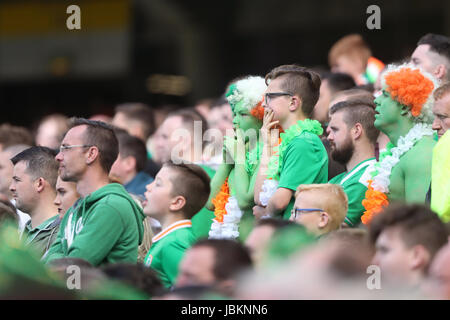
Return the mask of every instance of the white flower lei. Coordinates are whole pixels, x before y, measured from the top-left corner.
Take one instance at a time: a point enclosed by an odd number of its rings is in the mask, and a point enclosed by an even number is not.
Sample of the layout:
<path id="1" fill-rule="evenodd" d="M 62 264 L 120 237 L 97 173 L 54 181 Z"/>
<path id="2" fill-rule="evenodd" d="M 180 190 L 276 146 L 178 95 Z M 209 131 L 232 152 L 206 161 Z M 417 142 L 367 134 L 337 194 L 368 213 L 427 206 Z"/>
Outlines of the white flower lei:
<path id="1" fill-rule="evenodd" d="M 410 130 L 405 137 L 400 137 L 397 144 L 397 147 L 393 147 L 390 151 L 391 154 L 384 157 L 381 162 L 377 165 L 377 169 L 373 178 L 372 186 L 374 190 L 379 191 L 385 193 L 385 194 L 389 192 L 390 178 L 391 173 L 394 166 L 400 161 L 400 157 L 414 146 L 416 142 L 423 138 L 424 136 L 433 135 L 434 131 L 432 130 L 431 125 L 423 123 L 417 123 Z"/>
<path id="2" fill-rule="evenodd" d="M 225 207 L 227 214 L 223 216 L 223 222 L 221 223 L 214 219 L 209 233 L 209 239 L 235 239 L 239 237 L 239 233 L 238 229 L 239 227 L 239 223 L 244 213 L 239 209 L 237 198 L 234 196 L 230 196 L 227 203 Z"/>

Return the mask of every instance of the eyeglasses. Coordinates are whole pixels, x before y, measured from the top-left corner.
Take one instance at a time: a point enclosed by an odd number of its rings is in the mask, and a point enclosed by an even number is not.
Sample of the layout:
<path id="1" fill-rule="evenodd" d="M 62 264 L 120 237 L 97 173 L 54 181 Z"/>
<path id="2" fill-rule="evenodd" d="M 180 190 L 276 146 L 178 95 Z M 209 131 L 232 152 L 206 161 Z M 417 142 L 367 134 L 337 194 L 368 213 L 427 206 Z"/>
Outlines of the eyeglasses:
<path id="1" fill-rule="evenodd" d="M 59 150 L 61 153 L 67 150 L 78 147 L 92 147 L 92 145 L 61 145 L 59 149 Z"/>
<path id="2" fill-rule="evenodd" d="M 291 215 L 294 215 L 294 218 L 297 218 L 297 215 L 299 215 L 311 213 L 316 213 L 325 212 L 324 210 L 316 208 L 296 208 L 291 210 Z"/>
<path id="3" fill-rule="evenodd" d="M 284 92 L 273 92 L 271 93 L 265 93 L 265 103 L 268 104 L 270 103 L 271 99 L 276 97 L 283 96 L 293 96 L 292 94 Z"/>

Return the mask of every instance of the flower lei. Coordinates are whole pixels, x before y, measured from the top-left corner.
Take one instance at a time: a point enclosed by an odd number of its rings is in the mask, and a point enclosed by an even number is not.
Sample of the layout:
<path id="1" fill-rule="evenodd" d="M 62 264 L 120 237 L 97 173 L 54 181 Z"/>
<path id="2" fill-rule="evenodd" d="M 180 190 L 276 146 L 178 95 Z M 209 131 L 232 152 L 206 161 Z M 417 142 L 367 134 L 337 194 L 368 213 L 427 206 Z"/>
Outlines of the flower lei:
<path id="1" fill-rule="evenodd" d="M 285 151 L 291 141 L 305 131 L 320 135 L 323 133 L 323 129 L 321 125 L 317 120 L 305 119 L 304 121 L 300 120 L 295 124 L 288 128 L 285 132 L 280 134 L 281 144 L 274 147 L 274 155 L 270 158 L 268 166 L 267 176 L 272 179 L 279 180 L 280 170 L 283 164 Z"/>
<path id="2" fill-rule="evenodd" d="M 288 128 L 285 132 L 280 134 L 281 143 L 274 147 L 273 154 L 269 161 L 267 173 L 267 177 L 263 184 L 260 194 L 260 201 L 263 206 L 267 206 L 269 200 L 277 189 L 280 176 L 280 171 L 283 165 L 285 152 L 291 141 L 305 131 L 315 134 L 320 135 L 323 133 L 323 129 L 321 125 L 317 120 L 306 119 L 297 121 L 297 123 Z"/>
<path id="3" fill-rule="evenodd" d="M 375 216 L 384 209 L 383 208 L 389 205 L 387 194 L 389 191 L 390 177 L 393 167 L 400 161 L 400 157 L 411 149 L 419 140 L 428 135 L 432 136 L 434 133 L 430 125 L 422 123 L 417 123 L 407 134 L 405 137 L 400 137 L 396 148 L 392 143 L 388 143 L 386 150 L 380 156 L 380 161 L 375 164 L 375 171 L 371 172 L 372 179 L 368 181 L 368 190 L 366 191 L 365 198 L 362 202 L 363 205 L 366 210 L 361 218 L 362 223 L 366 225 L 370 223 L 374 216 Z"/>
<path id="4" fill-rule="evenodd" d="M 237 198 L 234 196 L 230 196 L 230 190 L 227 177 L 219 192 L 212 202 L 215 207 L 214 213 L 215 217 L 213 220 L 209 234 L 209 238 L 222 239 L 234 239 L 239 237 L 238 226 L 243 214 L 238 205 Z M 262 153 L 262 147 L 260 142 L 251 150 L 246 152 L 245 168 L 248 175 L 253 176 Z"/>

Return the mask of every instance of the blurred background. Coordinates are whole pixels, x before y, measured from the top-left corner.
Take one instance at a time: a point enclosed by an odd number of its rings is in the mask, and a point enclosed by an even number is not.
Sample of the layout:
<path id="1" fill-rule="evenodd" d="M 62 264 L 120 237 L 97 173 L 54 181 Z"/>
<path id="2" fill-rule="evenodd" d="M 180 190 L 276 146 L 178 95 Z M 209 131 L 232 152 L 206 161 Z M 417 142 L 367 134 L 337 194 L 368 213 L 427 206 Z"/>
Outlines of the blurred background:
<path id="1" fill-rule="evenodd" d="M 225 1 L 169 0 L 88 0 L 84 1 L 44 0 L 2 0 L 0 6 L 0 122 L 9 122 L 16 125 L 31 126 L 44 115 L 57 112 L 70 116 L 74 115 L 88 117 L 95 114 L 113 115 L 115 105 L 123 102 L 138 101 L 148 104 L 153 108 L 171 104 L 191 107 L 204 99 L 215 98 L 222 94 L 227 83 L 235 77 L 247 74 L 264 75 L 277 65 L 295 63 L 320 69 L 328 69 L 328 50 L 341 37 L 350 33 L 360 33 L 370 46 L 374 55 L 386 63 L 399 60 L 411 54 L 419 38 L 426 33 L 450 34 L 450 1 L 443 0 L 349 1 L 323 0 L 310 1 L 296 0 L 229 0 Z M 381 30 L 370 30 L 366 28 L 367 6 L 377 4 L 381 9 Z M 81 8 L 81 30 L 67 30 L 67 6 L 75 4 Z"/>

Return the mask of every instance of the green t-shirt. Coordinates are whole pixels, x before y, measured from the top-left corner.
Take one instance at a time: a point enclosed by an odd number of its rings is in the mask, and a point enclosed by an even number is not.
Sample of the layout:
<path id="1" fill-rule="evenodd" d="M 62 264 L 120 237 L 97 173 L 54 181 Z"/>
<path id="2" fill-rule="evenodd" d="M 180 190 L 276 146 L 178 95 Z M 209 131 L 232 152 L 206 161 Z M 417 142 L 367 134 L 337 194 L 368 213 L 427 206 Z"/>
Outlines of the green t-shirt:
<path id="1" fill-rule="evenodd" d="M 211 227 L 212 222 L 215 217 L 214 212 L 207 209 L 204 206 L 201 210 L 192 217 L 192 230 L 194 234 L 197 239 L 202 238 L 207 238 Z M 211 179 L 212 179 L 215 174 L 214 170 L 204 165 L 199 165 L 204 169 Z"/>
<path id="2" fill-rule="evenodd" d="M 48 219 L 43 222 L 38 226 L 34 228 L 31 227 L 31 219 L 27 222 L 24 229 L 23 238 L 26 244 L 26 245 L 30 246 L 36 250 L 42 256 L 45 254 L 55 240 L 58 233 L 61 220 L 59 219 L 59 215 L 56 215 Z"/>
<path id="3" fill-rule="evenodd" d="M 173 285 L 177 277 L 179 264 L 184 255 L 185 251 L 190 248 L 195 241 L 195 238 L 191 226 L 191 220 L 181 220 L 172 224 L 153 237 L 152 241 L 152 245 L 144 260 L 144 264 L 148 267 L 150 267 L 156 271 L 164 285 L 168 288 Z"/>
<path id="4" fill-rule="evenodd" d="M 319 137 L 315 134 L 304 131 L 291 141 L 287 147 L 283 156 L 284 158 L 280 174 L 280 178 L 278 188 L 286 188 L 292 190 L 294 193 L 289 204 L 283 214 L 283 219 L 289 219 L 295 200 L 294 194 L 297 188 L 300 184 L 314 184 L 327 183 L 328 175 L 328 158 L 326 150 Z"/>
<path id="5" fill-rule="evenodd" d="M 348 211 L 344 222 L 351 227 L 355 227 L 359 225 L 361 221 L 361 217 L 365 210 L 362 204 L 363 199 L 365 198 L 365 194 L 367 190 L 368 182 L 367 182 L 370 178 L 370 172 L 373 171 L 373 166 L 376 162 L 376 158 L 371 158 L 363 161 L 356 166 L 349 172 L 345 172 L 335 177 L 329 181 L 329 183 L 341 185 L 348 198 Z"/>

